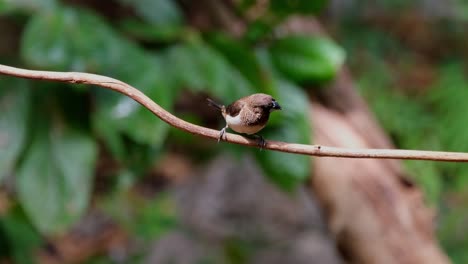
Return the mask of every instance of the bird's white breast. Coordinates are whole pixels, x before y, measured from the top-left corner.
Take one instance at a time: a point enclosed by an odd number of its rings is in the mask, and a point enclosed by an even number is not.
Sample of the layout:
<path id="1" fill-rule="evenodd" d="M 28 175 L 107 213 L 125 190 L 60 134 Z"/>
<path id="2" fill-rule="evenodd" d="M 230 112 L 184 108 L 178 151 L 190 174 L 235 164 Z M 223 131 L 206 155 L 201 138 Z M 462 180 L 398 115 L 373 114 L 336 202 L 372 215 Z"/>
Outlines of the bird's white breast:
<path id="1" fill-rule="evenodd" d="M 254 134 L 261 130 L 264 126 L 260 126 L 258 125 L 254 126 L 250 126 L 246 125 L 242 122 L 241 118 L 242 110 L 237 116 L 233 117 L 226 115 L 226 121 L 228 126 L 233 130 L 239 133 L 252 134 Z"/>

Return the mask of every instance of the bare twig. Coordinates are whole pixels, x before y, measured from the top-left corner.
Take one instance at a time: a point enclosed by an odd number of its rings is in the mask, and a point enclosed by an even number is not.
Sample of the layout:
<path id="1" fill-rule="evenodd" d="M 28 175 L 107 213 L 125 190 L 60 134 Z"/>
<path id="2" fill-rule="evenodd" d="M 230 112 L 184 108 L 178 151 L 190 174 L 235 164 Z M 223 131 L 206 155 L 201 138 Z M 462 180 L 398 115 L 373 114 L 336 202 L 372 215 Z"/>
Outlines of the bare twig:
<path id="1" fill-rule="evenodd" d="M 94 74 L 75 72 L 63 72 L 41 71 L 29 70 L 2 65 L 0 63 L 0 74 L 14 76 L 22 78 L 84 84 L 90 84 L 99 86 L 116 91 L 130 97 L 148 109 L 162 120 L 172 126 L 187 132 L 217 140 L 219 136 L 219 131 L 207 128 L 190 123 L 180 119 L 165 110 L 137 89 L 121 81 L 108 77 Z M 468 153 L 430 151 L 387 149 L 357 149 L 330 147 L 317 145 L 309 145 L 289 143 L 277 141 L 267 141 L 265 149 L 305 155 L 327 157 L 354 158 L 373 158 L 396 159 L 428 160 L 439 161 L 468 162 Z M 247 146 L 258 147 L 257 142 L 236 134 L 227 133 L 226 140 L 228 142 Z"/>

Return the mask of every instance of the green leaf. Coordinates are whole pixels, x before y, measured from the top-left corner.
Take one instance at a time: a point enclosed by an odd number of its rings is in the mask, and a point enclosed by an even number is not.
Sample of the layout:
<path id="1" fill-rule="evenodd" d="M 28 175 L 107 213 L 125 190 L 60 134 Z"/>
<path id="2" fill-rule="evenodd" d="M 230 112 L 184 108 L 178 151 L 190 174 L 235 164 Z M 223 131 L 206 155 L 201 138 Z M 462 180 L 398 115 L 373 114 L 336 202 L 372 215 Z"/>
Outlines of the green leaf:
<path id="1" fill-rule="evenodd" d="M 156 25 L 168 27 L 169 26 L 180 26 L 183 22 L 183 18 L 182 14 L 177 5 L 173 0 L 118 0 L 125 4 L 131 5 L 135 10 L 137 14 L 147 22 Z"/>
<path id="2" fill-rule="evenodd" d="M 57 2 L 56 0 L 17 0 L 13 1 L 9 0 L 0 0 L 0 14 L 8 13 L 19 10 L 21 11 L 24 10 L 28 12 L 33 12 L 51 10 L 56 6 Z"/>
<path id="3" fill-rule="evenodd" d="M 89 71 L 97 71 L 102 70 L 109 66 L 115 67 L 122 58 L 120 53 L 123 48 L 118 41 L 112 31 L 104 22 L 101 18 L 90 12 L 79 9 L 63 8 L 58 8 L 51 13 L 40 13 L 33 17 L 27 25 L 21 41 L 21 55 L 24 60 L 32 66 L 60 70 Z"/>
<path id="4" fill-rule="evenodd" d="M 185 35 L 184 28 L 183 14 L 179 9 L 176 3 L 172 0 L 138 0 L 134 1 L 128 0 L 118 0 L 121 2 L 132 7 L 141 19 L 131 18 L 127 18 L 122 21 L 122 25 L 126 32 L 128 32 L 134 36 L 147 41 L 173 41 Z"/>
<path id="5" fill-rule="evenodd" d="M 308 115 L 309 109 L 309 103 L 307 99 L 307 95 L 298 87 L 286 81 L 277 81 L 277 93 L 276 98 L 282 107 L 283 111 L 273 112 L 271 116 L 278 115 L 279 122 L 275 127 L 270 126 L 260 133 L 265 139 L 283 141 L 295 143 L 309 144 L 311 140 L 311 129 Z M 290 190 L 311 176 L 310 175 L 311 158 L 307 156 L 273 151 L 257 151 L 256 155 L 266 173 L 271 179 L 274 182 L 285 189 Z"/>
<path id="6" fill-rule="evenodd" d="M 298 35 L 294 35 L 277 40 L 270 49 L 275 67 L 287 78 L 299 83 L 321 82 L 329 80 L 333 78 L 339 70 L 344 62 L 345 56 L 344 50 L 326 38 Z"/>
<path id="7" fill-rule="evenodd" d="M 328 1 L 326 0 L 270 0 L 270 9 L 274 12 L 280 15 L 289 15 L 294 13 L 305 14 L 313 14 L 318 12 L 323 9 L 326 5 Z"/>
<path id="8" fill-rule="evenodd" d="M 114 154 L 123 158 L 123 147 L 116 133 L 124 133 L 140 144 L 148 144 L 156 147 L 162 145 L 167 135 L 169 126 L 148 110 L 132 99 L 108 90 L 99 89 L 95 91 L 98 104 L 97 111 L 93 118 L 93 122 L 94 126 L 111 148 Z M 176 91 L 164 76 L 165 71 L 161 64 L 155 57 L 136 53 L 133 57 L 132 67 L 122 66 L 116 74 L 126 81 L 137 87 L 150 98 L 167 110 L 171 111 Z"/>
<path id="9" fill-rule="evenodd" d="M 219 33 L 210 35 L 208 39 L 213 46 L 220 52 L 221 52 L 231 65 L 235 66 L 251 84 L 254 88 L 261 89 L 269 85 L 267 78 L 267 74 L 263 71 L 252 50 L 241 42 L 224 34 Z"/>
<path id="10" fill-rule="evenodd" d="M 186 31 L 181 25 L 180 27 L 174 26 L 169 26 L 165 27 L 149 24 L 133 18 L 129 18 L 121 21 L 120 26 L 126 35 L 128 35 L 141 41 L 150 42 L 159 42 L 170 43 L 176 41 L 180 39 L 186 35 Z"/>
<path id="11" fill-rule="evenodd" d="M 49 122 L 44 116 L 40 124 L 36 124 L 31 144 L 18 170 L 17 177 L 17 190 L 21 204 L 36 227 L 43 233 L 56 233 L 64 230 L 82 215 L 87 206 L 90 194 L 94 166 L 97 155 L 97 148 L 92 138 L 85 134 L 74 129 L 66 127 L 62 122 Z"/>
<path id="12" fill-rule="evenodd" d="M 235 98 L 239 98 L 251 94 L 254 90 L 250 84 L 237 69 L 232 66 L 217 52 L 204 43 L 188 43 L 173 47 L 167 51 L 166 65 L 173 65 L 170 69 L 172 77 L 176 81 L 178 86 L 188 88 L 197 91 L 205 90 L 227 102 L 231 102 Z"/>
<path id="13" fill-rule="evenodd" d="M 96 112 L 92 114 L 92 123 L 93 129 L 98 136 L 103 139 L 107 148 L 115 158 L 122 160 L 126 157 L 126 152 L 123 138 L 121 136 L 121 129 L 117 120 L 111 117 L 113 116 L 112 111 L 113 105 L 117 104 L 117 100 L 122 97 L 112 92 L 102 89 L 95 89 L 95 95 L 97 102 L 97 107 Z"/>
<path id="14" fill-rule="evenodd" d="M 92 13 L 83 10 L 62 8 L 51 14 L 42 14 L 35 17 L 28 25 L 22 43 L 22 53 L 25 60 L 31 64 L 41 67 L 64 70 L 90 71 L 110 75 L 128 83 L 139 89 L 169 111 L 177 91 L 169 85 L 164 69 L 156 56 L 146 52 L 135 44 L 123 38 L 115 32 L 100 18 Z M 168 126 L 143 107 L 128 97 L 101 88 L 96 91 L 96 113 L 92 116 L 94 128 L 106 142 L 108 146 L 115 155 L 122 157 L 125 151 L 121 141 L 121 132 L 127 135 L 134 141 L 145 144 L 160 145 L 166 137 Z"/>
<path id="15" fill-rule="evenodd" d="M 30 95 L 30 91 L 26 81 L 17 79 L 1 77 L 0 80 L 0 160 L 0 180 L 8 174 L 12 170 L 19 155 L 24 146 L 26 140 L 30 110 L 30 103 L 31 99 Z"/>

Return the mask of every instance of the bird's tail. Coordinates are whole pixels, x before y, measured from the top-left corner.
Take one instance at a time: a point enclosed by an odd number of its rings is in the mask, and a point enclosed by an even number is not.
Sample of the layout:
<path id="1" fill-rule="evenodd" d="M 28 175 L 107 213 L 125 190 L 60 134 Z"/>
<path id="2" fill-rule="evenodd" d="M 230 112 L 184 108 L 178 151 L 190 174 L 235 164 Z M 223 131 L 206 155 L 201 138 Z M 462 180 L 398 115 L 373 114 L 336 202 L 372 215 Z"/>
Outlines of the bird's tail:
<path id="1" fill-rule="evenodd" d="M 223 105 L 221 105 L 218 103 L 217 103 L 211 99 L 210 98 L 206 98 L 206 99 L 208 103 L 208 105 L 209 105 L 221 111 L 222 111 L 223 107 Z"/>

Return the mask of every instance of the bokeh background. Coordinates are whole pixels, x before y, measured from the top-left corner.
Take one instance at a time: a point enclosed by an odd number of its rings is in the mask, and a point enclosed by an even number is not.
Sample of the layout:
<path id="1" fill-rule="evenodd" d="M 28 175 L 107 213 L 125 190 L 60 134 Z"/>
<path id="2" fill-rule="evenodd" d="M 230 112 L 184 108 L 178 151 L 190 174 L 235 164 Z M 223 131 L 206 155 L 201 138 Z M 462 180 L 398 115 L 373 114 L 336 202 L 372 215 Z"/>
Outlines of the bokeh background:
<path id="1" fill-rule="evenodd" d="M 224 1 L 156 0 L 0 0 L 0 60 L 2 64 L 32 69 L 91 72 L 113 77 L 137 87 L 164 108 L 185 120 L 216 129 L 224 127 L 221 115 L 205 104 L 205 98 L 210 97 L 227 104 L 243 96 L 257 92 L 273 94 L 284 110 L 273 113 L 269 125 L 262 133 L 264 138 L 299 143 L 314 143 L 317 129 L 314 105 L 336 106 L 344 116 L 353 109 L 341 100 L 351 96 L 335 95 L 334 86 L 351 86 L 352 94 L 364 98 L 362 109 L 370 109 L 383 136 L 396 148 L 455 151 L 468 151 L 468 89 L 466 77 L 468 4 L 461 0 L 377 1 L 351 0 L 228 0 Z M 98 87 L 27 80 L 0 75 L 0 263 L 380 263 L 355 257 L 354 251 L 365 252 L 366 244 L 361 241 L 353 248 L 333 220 L 333 207 L 319 179 L 328 175 L 324 170 L 316 170 L 309 157 L 248 148 L 201 138 L 172 128 L 129 98 Z M 423 208 L 431 213 L 431 226 L 425 234 L 431 244 L 454 263 L 468 263 L 468 165 L 461 163 L 406 161 L 402 163 L 406 187 L 422 191 Z M 346 176 L 362 169 L 332 164 Z M 374 129 L 362 129 L 361 137 L 374 139 Z M 324 133 L 332 138 L 342 132 L 338 126 Z M 390 195 L 384 184 L 380 196 Z M 343 217 L 341 227 L 353 220 Z M 349 196 L 336 196 L 338 200 L 354 199 Z M 390 259 L 388 263 L 410 263 Z"/>

